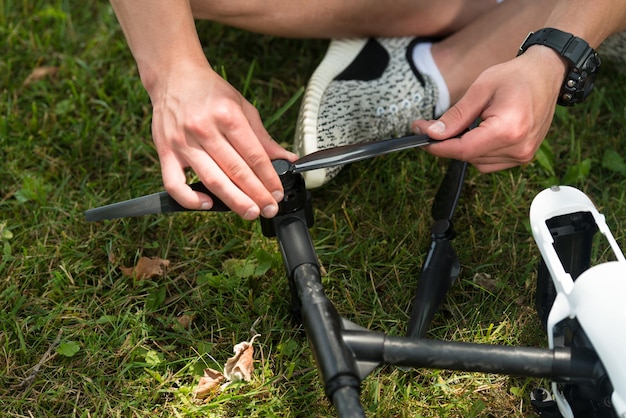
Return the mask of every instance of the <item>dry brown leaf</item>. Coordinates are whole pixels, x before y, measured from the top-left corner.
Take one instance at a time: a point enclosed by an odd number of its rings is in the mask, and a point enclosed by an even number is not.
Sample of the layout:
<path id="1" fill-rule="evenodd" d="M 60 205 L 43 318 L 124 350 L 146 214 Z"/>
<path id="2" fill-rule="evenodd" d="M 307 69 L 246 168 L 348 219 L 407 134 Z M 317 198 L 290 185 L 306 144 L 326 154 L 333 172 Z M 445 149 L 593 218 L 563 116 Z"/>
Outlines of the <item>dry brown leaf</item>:
<path id="1" fill-rule="evenodd" d="M 53 76 L 57 74 L 59 67 L 41 66 L 43 67 L 38 67 L 33 70 L 27 77 L 23 82 L 23 86 L 27 86 L 35 82 L 43 79 L 49 76 Z"/>
<path id="2" fill-rule="evenodd" d="M 224 369 L 224 374 L 226 378 L 232 382 L 244 381 L 249 382 L 251 379 L 254 367 L 253 362 L 253 356 L 254 352 L 253 343 L 255 338 L 260 335 L 256 335 L 248 342 L 242 342 L 234 346 L 233 349 L 235 355 L 227 360 Z"/>
<path id="3" fill-rule="evenodd" d="M 253 356 L 254 352 L 253 343 L 256 338 L 261 335 L 258 334 L 253 336 L 249 342 L 243 342 L 236 345 L 233 348 L 235 355 L 227 360 L 223 373 L 210 368 L 204 369 L 204 374 L 200 379 L 193 392 L 196 399 L 204 399 L 208 397 L 219 388 L 223 389 L 233 382 L 245 381 L 247 382 L 251 380 L 253 369 Z M 228 383 L 220 384 L 225 381 Z"/>
<path id="4" fill-rule="evenodd" d="M 474 283 L 486 290 L 490 292 L 493 292 L 497 290 L 497 280 L 487 273 L 476 273 L 474 276 Z"/>
<path id="5" fill-rule="evenodd" d="M 169 265 L 169 260 L 161 259 L 157 257 L 150 258 L 146 257 L 141 257 L 135 267 L 120 267 L 120 269 L 125 276 L 129 277 L 133 277 L 138 280 L 144 280 L 156 276 L 161 276 Z"/>
<path id="6" fill-rule="evenodd" d="M 177 321 L 180 326 L 184 329 L 189 329 L 189 328 L 194 320 L 195 320 L 196 316 L 195 314 L 185 314 L 176 318 Z"/>
<path id="7" fill-rule="evenodd" d="M 225 379 L 224 375 L 220 372 L 213 369 L 208 368 L 204 370 L 204 375 L 200 379 L 196 387 L 193 392 L 195 397 L 199 399 L 203 399 L 207 398 L 210 394 L 217 390 L 220 385 Z"/>

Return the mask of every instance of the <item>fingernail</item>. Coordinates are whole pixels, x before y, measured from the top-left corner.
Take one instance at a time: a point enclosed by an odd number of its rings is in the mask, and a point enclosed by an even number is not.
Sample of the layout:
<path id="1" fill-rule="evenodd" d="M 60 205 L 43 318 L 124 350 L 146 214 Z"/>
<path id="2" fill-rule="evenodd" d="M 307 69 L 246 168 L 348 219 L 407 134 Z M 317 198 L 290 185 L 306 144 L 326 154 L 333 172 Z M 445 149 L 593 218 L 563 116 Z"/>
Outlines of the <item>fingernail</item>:
<path id="1" fill-rule="evenodd" d="M 433 133 L 440 134 L 441 134 L 445 131 L 446 127 L 446 125 L 441 121 L 437 121 L 435 122 L 429 126 L 428 130 Z"/>
<path id="2" fill-rule="evenodd" d="M 412 129 L 414 133 L 419 135 L 423 133 L 422 132 L 421 129 L 417 126 L 413 126 Z"/>
<path id="3" fill-rule="evenodd" d="M 284 197 L 284 192 L 279 190 L 277 190 L 271 193 L 274 199 L 278 202 L 282 201 Z"/>
<path id="4" fill-rule="evenodd" d="M 207 201 L 203 202 L 202 201 L 200 208 L 202 210 L 210 210 L 212 207 L 212 203 Z"/>
<path id="5" fill-rule="evenodd" d="M 252 206 L 254 207 L 250 207 L 245 213 L 243 217 L 244 219 L 248 220 L 252 220 L 256 219 L 259 215 L 259 210 L 257 206 Z"/>
<path id="6" fill-rule="evenodd" d="M 266 206 L 262 211 L 262 216 L 266 218 L 271 218 L 275 216 L 278 212 L 278 206 L 273 204 Z"/>

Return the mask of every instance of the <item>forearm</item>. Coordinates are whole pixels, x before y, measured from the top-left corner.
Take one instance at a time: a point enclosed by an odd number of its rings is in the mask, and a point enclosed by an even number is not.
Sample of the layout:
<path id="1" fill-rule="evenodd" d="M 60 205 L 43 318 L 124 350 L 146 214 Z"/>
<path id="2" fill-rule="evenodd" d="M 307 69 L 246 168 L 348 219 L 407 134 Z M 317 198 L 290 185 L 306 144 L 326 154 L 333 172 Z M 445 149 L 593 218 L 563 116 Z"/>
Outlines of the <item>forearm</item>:
<path id="1" fill-rule="evenodd" d="M 142 82 L 151 95 L 160 83 L 159 81 L 168 77 L 172 71 L 186 65 L 207 65 L 207 61 L 202 49 L 196 30 L 194 20 L 188 0 L 110 0 L 111 4 L 123 30 L 132 53 L 137 63 Z"/>
<path id="2" fill-rule="evenodd" d="M 553 27 L 572 34 L 586 40 L 593 48 L 597 48 L 606 38 L 615 33 L 621 31 L 626 30 L 626 1 L 622 0 L 599 0 L 592 2 L 585 0 L 559 0 L 548 17 L 543 27 Z"/>

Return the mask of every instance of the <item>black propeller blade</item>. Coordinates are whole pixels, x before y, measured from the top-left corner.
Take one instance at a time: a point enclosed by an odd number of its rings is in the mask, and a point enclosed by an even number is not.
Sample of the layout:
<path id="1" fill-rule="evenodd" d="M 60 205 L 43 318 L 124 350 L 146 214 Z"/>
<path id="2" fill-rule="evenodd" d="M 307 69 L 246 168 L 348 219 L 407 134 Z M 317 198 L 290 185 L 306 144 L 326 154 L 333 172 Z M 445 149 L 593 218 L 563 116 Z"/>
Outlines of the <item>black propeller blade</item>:
<path id="1" fill-rule="evenodd" d="M 385 140 L 341 146 L 318 151 L 302 157 L 293 164 L 293 171 L 298 173 L 323 168 L 338 166 L 398 151 L 419 147 L 430 144 L 434 141 L 426 135 L 411 135 L 403 137 Z"/>
<path id="2" fill-rule="evenodd" d="M 166 191 L 156 193 L 124 201 L 115 203 L 85 211 L 86 220 L 90 222 L 127 217 L 133 217 L 151 214 L 155 214 L 186 211 L 188 210 L 175 201 Z M 230 209 L 220 200 L 214 195 L 200 182 L 197 182 L 189 185 L 193 190 L 207 194 L 213 199 L 214 204 L 211 211 L 229 211 Z"/>
<path id="3" fill-rule="evenodd" d="M 413 135 L 393 139 L 348 145 L 325 149 L 306 155 L 290 165 L 289 170 L 296 173 L 342 165 L 386 154 L 397 151 L 409 149 L 426 145 L 434 141 L 425 135 Z M 166 191 L 161 192 L 124 201 L 85 211 L 86 221 L 97 221 L 127 217 L 184 211 L 189 211 L 176 202 Z M 229 211 L 230 209 L 201 183 L 197 182 L 190 185 L 192 189 L 209 195 L 214 203 L 212 211 Z"/>
<path id="4" fill-rule="evenodd" d="M 449 289 L 460 273 L 460 264 L 450 240 L 454 237 L 455 233 L 451 221 L 458 203 L 468 163 L 455 160 L 451 160 L 444 178 L 436 195 L 432 208 L 432 214 L 435 221 L 431 229 L 432 242 L 424 262 L 412 306 L 407 336 L 417 338 L 424 337 L 433 318 Z"/>

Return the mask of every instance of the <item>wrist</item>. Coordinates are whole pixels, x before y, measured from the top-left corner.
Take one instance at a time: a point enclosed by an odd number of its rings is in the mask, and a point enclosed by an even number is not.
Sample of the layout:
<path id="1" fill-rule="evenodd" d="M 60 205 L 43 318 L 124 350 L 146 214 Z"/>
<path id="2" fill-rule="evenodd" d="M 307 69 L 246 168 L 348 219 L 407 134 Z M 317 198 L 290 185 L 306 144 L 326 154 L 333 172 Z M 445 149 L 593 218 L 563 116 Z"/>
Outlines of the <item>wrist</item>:
<path id="1" fill-rule="evenodd" d="M 519 48 L 518 56 L 525 53 L 530 48 L 540 46 L 551 49 L 560 56 L 567 66 L 564 79 L 562 83 L 558 98 L 558 105 L 570 106 L 582 102 L 590 93 L 593 87 L 597 70 L 601 62 L 597 53 L 586 41 L 571 34 L 554 28 L 544 28 L 530 33 Z"/>
<path id="2" fill-rule="evenodd" d="M 559 92 L 567 74 L 568 70 L 568 63 L 556 52 L 550 48 L 540 45 L 534 45 L 527 50 L 523 55 L 517 58 L 527 60 L 526 68 L 532 68 L 532 72 L 536 75 L 537 82 L 542 83 L 547 91 L 553 92 L 554 98 L 558 97 Z"/>
<path id="3" fill-rule="evenodd" d="M 150 97 L 153 101 L 167 90 L 169 85 L 174 81 L 178 81 L 187 79 L 191 76 L 200 74 L 209 70 L 213 71 L 203 54 L 200 58 L 193 59 L 188 57 L 180 58 L 176 58 L 171 61 L 160 61 L 156 64 L 146 62 L 142 63 L 138 60 L 138 65 L 141 82 Z"/>

